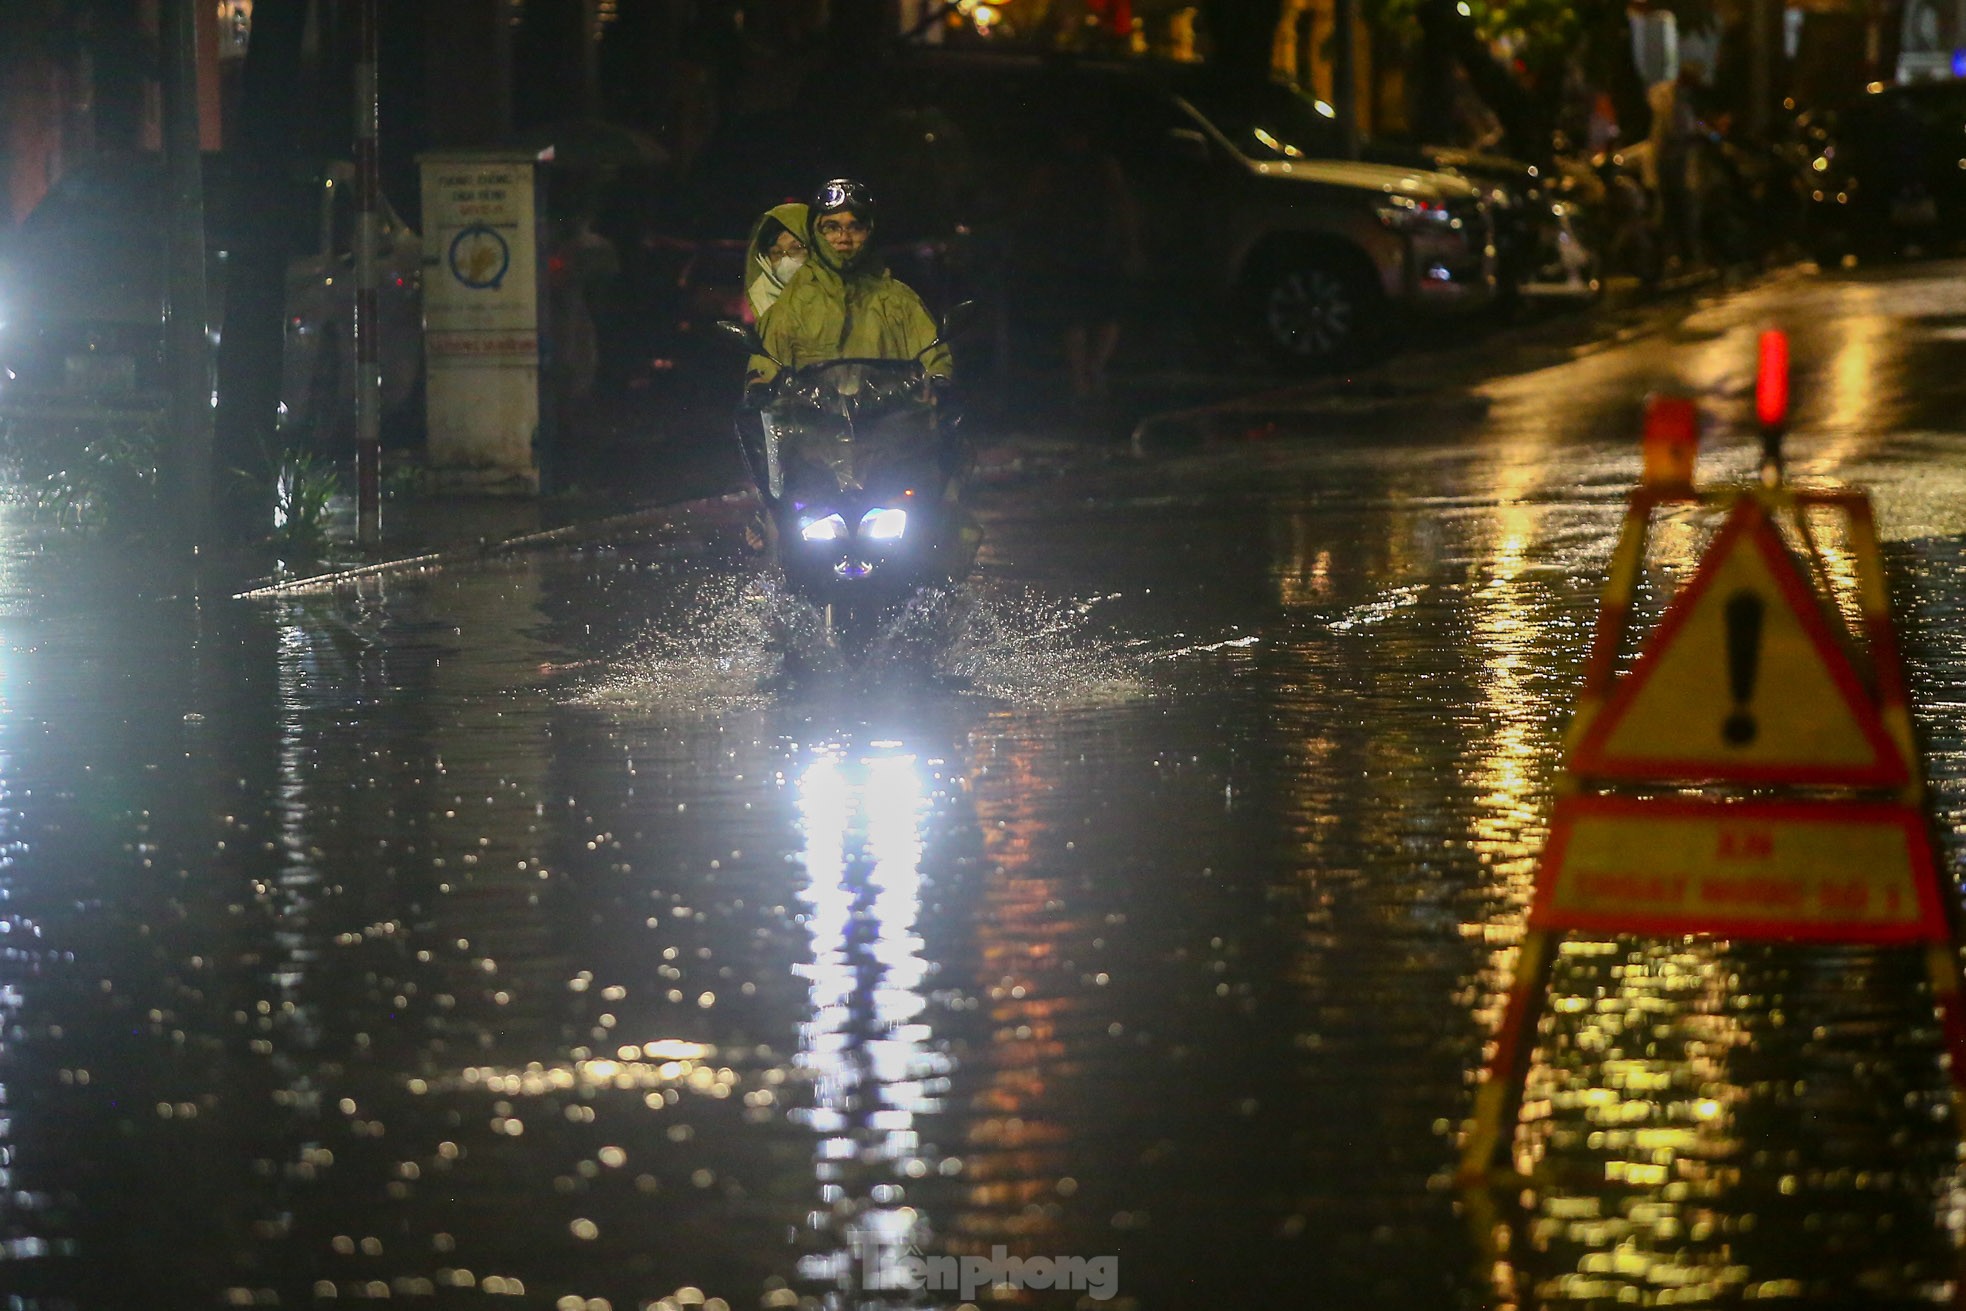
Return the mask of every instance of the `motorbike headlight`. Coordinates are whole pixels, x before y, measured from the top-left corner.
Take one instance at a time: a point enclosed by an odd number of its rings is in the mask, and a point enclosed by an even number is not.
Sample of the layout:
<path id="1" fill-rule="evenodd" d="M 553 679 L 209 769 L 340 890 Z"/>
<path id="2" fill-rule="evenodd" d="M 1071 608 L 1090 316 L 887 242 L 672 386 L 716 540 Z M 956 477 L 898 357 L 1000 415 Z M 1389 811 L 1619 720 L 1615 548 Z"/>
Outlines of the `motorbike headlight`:
<path id="1" fill-rule="evenodd" d="M 835 513 L 820 517 L 806 517 L 801 519 L 800 530 L 802 538 L 809 542 L 824 542 L 837 540 L 844 537 L 847 531 L 844 519 L 840 514 Z"/>
<path id="2" fill-rule="evenodd" d="M 866 512 L 860 521 L 859 532 L 862 537 L 878 541 L 898 541 L 905 533 L 908 515 L 905 510 L 897 508 L 877 508 Z"/>

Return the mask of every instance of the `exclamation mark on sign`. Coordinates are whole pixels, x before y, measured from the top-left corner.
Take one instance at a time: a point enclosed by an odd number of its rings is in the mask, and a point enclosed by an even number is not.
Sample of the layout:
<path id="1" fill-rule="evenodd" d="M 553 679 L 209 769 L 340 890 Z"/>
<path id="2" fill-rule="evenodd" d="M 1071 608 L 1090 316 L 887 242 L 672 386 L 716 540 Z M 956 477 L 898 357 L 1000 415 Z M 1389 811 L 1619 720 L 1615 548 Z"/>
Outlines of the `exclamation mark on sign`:
<path id="1" fill-rule="evenodd" d="M 1756 678 L 1764 603 L 1756 592 L 1744 588 L 1730 596 L 1724 606 L 1730 688 L 1735 708 L 1722 725 L 1722 738 L 1732 746 L 1747 746 L 1758 734 L 1757 720 L 1747 707 L 1752 697 Z"/>

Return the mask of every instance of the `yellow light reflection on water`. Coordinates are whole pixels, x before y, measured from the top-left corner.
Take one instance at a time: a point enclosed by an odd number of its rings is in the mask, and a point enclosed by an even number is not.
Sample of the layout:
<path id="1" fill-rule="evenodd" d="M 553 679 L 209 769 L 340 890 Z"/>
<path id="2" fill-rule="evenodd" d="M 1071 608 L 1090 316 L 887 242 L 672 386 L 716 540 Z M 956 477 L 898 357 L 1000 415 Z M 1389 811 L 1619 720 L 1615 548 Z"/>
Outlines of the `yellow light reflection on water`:
<path id="1" fill-rule="evenodd" d="M 1808 452 L 1811 464 L 1833 467 L 1849 459 L 1863 436 L 1880 426 L 1878 411 L 1886 380 L 1880 376 L 1884 342 L 1894 322 L 1882 313 L 1840 315 L 1833 323 L 1838 338 L 1825 379 L 1827 406 L 1820 420 L 1809 427 Z M 1878 292 L 1869 288 L 1863 299 L 1874 303 Z"/>
<path id="2" fill-rule="evenodd" d="M 1665 1305 L 1686 1303 L 1733 1290 L 1741 1279 L 1723 1244 L 1709 1249 L 1688 1239 L 1714 1227 L 1693 1195 L 1713 1185 L 1708 1167 L 1738 1151 L 1727 1109 L 1742 1095 L 1725 1077 L 1725 1055 L 1745 1040 L 1726 1008 L 1725 971 L 1714 970 L 1711 942 L 1669 948 L 1577 941 L 1566 945 L 1550 1002 L 1555 1029 L 1538 1043 L 1542 1058 L 1529 1077 L 1514 1161 L 1525 1173 L 1556 1164 L 1565 1176 L 1598 1181 L 1540 1189 L 1514 1266 L 1497 1272 L 1504 1298 L 1559 1303 L 1608 1299 Z M 1497 504 L 1469 568 L 1470 631 L 1483 668 L 1479 723 L 1464 770 L 1472 790 L 1473 847 L 1487 871 L 1487 910 L 1462 930 L 1493 949 L 1470 993 L 1479 1021 L 1498 1023 L 1546 827 L 1543 814 L 1557 749 L 1547 688 L 1537 680 L 1551 660 L 1547 592 L 1533 568 L 1547 507 L 1534 498 L 1550 467 L 1542 443 L 1524 440 L 1499 451 L 1490 472 Z M 1685 516 L 1668 520 L 1654 542 L 1653 567 L 1668 576 L 1658 590 L 1669 593 L 1692 566 L 1712 526 Z M 1659 1042 L 1659 1032 L 1672 1025 L 1682 1032 L 1682 1046 Z"/>
<path id="3" fill-rule="evenodd" d="M 1734 1001 L 1738 979 L 1729 945 L 1704 938 L 1677 942 L 1566 942 L 1552 1000 L 1557 1019 L 1529 1081 L 1515 1155 L 1519 1169 L 1553 1168 L 1553 1182 L 1539 1191 L 1527 1234 L 1532 1254 L 1520 1262 L 1542 1302 L 1559 1304 L 1607 1299 L 1624 1304 L 1697 1305 L 1739 1295 L 1752 1272 L 1735 1258 L 1732 1237 L 1744 1217 L 1731 1213 L 1722 1200 L 1737 1180 L 1744 1148 L 1733 1113 L 1750 1095 L 1731 1074 L 1730 1057 L 1752 1041 Z"/>
<path id="4" fill-rule="evenodd" d="M 1087 1004 L 1065 960 L 1089 950 L 1094 930 L 1078 911 L 1079 894 L 1049 867 L 1042 850 L 1051 825 L 1046 798 L 1058 791 L 1057 754 L 1045 739 L 1012 729 L 981 744 L 988 769 L 979 775 L 976 804 L 986 867 L 975 934 L 980 966 L 974 984 L 989 1017 L 990 1049 L 969 1071 L 967 1104 L 979 1113 L 964 1127 L 963 1210 L 950 1219 L 949 1251 L 981 1254 L 995 1244 L 1017 1245 L 1026 1250 L 1062 1250 L 1056 1201 L 1066 1187 L 1070 1132 L 1057 1111 L 1081 1066 L 1068 1057 L 1065 1037 L 1071 1015 Z"/>
<path id="5" fill-rule="evenodd" d="M 1542 591 L 1526 575 L 1543 510 L 1527 501 L 1551 469 L 1547 445 L 1537 434 L 1498 450 L 1487 472 L 1497 504 L 1474 551 L 1469 580 L 1470 631 L 1482 665 L 1479 724 L 1462 770 L 1472 791 L 1472 848 L 1486 872 L 1486 913 L 1462 925 L 1463 934 L 1494 947 L 1471 992 L 1478 1022 L 1491 1030 L 1498 1022 L 1545 825 L 1541 812 L 1552 747 L 1546 696 L 1531 681 L 1539 665 L 1548 662 L 1547 637 L 1538 609 Z"/>

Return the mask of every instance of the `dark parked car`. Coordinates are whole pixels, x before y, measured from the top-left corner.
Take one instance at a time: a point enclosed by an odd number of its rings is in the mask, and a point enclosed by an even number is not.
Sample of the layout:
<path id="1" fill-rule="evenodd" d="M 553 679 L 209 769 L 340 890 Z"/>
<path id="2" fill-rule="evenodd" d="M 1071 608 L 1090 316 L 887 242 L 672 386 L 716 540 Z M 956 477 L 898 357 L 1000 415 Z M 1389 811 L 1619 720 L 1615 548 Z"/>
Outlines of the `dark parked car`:
<path id="1" fill-rule="evenodd" d="M 1480 190 L 1489 210 L 1496 250 L 1499 290 L 1503 296 L 1535 300 L 1576 300 L 1595 296 L 1600 289 L 1599 260 L 1585 236 L 1573 202 L 1565 196 L 1556 179 L 1522 160 L 1485 152 L 1384 140 L 1362 142 L 1361 155 L 1370 161 L 1408 167 L 1422 167 L 1460 176 Z"/>
<path id="2" fill-rule="evenodd" d="M 168 192 L 159 155 L 107 156 L 68 171 L 16 231 L 0 239 L 0 414 L 78 417 L 156 413 L 164 404 L 163 326 L 167 284 Z M 313 175 L 313 202 L 292 215 L 294 256 L 286 273 L 286 335 L 281 394 L 287 426 L 321 426 L 352 412 L 355 373 L 350 331 L 353 297 L 351 168 L 343 162 Z M 384 201 L 381 229 L 379 311 L 384 410 L 406 407 L 421 373 L 420 239 Z M 230 196 L 223 174 L 208 157 L 206 175 L 210 330 L 221 332 Z"/>
<path id="3" fill-rule="evenodd" d="M 1136 62 L 1092 62 L 918 51 L 905 57 L 880 81 L 881 102 L 929 130 L 954 131 L 944 153 L 967 168 L 975 220 L 982 229 L 1004 224 L 1033 162 L 1049 148 L 1062 121 L 1093 122 L 1124 172 L 1141 214 L 1149 262 L 1148 285 L 1156 309 L 1223 324 L 1283 363 L 1318 366 L 1368 351 L 1406 316 L 1464 313 L 1491 300 L 1497 285 L 1489 219 L 1476 187 L 1435 170 L 1328 159 L 1331 123 L 1312 101 L 1285 83 L 1226 79 L 1203 67 Z"/>
<path id="4" fill-rule="evenodd" d="M 1802 127 L 1809 150 L 1804 176 L 1809 198 L 1805 236 L 1820 262 L 1835 262 L 1846 254 L 1888 254 L 1910 247 L 1931 251 L 1947 248 L 1966 237 L 1966 103 L 1966 80 L 1883 87 L 1829 116 L 1816 117 Z"/>

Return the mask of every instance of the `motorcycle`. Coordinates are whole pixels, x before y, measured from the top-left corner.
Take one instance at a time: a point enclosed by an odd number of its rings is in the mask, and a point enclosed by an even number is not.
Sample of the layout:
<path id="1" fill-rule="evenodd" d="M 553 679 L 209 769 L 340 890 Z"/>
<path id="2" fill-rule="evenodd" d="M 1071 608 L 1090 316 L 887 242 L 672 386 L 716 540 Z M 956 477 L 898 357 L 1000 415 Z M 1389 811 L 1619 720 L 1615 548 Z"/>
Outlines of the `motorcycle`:
<path id="1" fill-rule="evenodd" d="M 1555 190 L 1582 231 L 1583 243 L 1594 253 L 1596 273 L 1602 277 L 1623 277 L 1649 285 L 1663 277 L 1665 256 L 1653 216 L 1654 198 L 1643 180 L 1645 172 L 1643 157 L 1650 152 L 1649 144 L 1641 142 L 1622 150 L 1608 150 L 1594 155 L 1560 154 L 1556 161 Z"/>
<path id="2" fill-rule="evenodd" d="M 917 359 L 838 359 L 780 371 L 762 408 L 739 417 L 737 434 L 764 508 L 763 537 L 790 590 L 818 609 L 830 642 L 846 657 L 858 659 L 922 590 L 962 580 L 972 568 L 983 534 L 962 503 L 962 487 L 973 457 L 955 412 Z M 753 328 L 733 322 L 722 326 L 755 354 L 766 354 Z"/>

